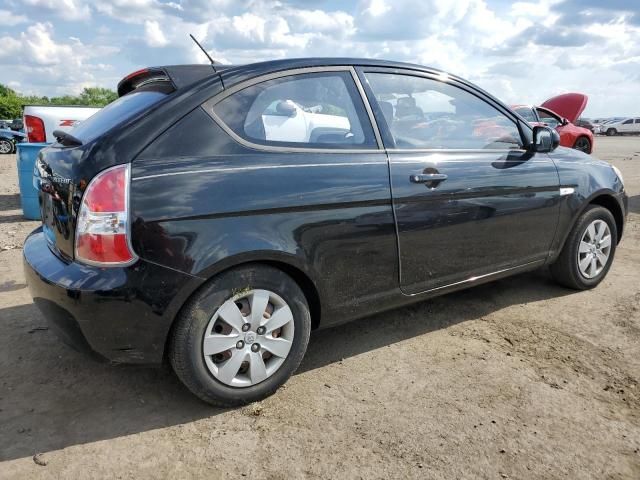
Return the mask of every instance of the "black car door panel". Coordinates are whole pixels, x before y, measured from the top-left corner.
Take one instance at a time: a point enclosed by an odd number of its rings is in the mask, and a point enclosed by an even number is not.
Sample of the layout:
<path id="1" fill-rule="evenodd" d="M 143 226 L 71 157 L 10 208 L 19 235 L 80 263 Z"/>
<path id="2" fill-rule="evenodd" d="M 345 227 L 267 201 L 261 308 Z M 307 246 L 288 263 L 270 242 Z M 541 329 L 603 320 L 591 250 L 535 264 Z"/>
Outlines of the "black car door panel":
<path id="1" fill-rule="evenodd" d="M 397 224 L 401 288 L 405 294 L 421 293 L 475 277 L 546 260 L 557 226 L 559 209 L 559 182 L 556 167 L 547 154 L 534 154 L 524 149 L 517 121 L 481 98 L 481 94 L 436 77 L 422 77 L 401 71 L 387 72 L 379 69 L 374 72 L 360 71 L 388 153 L 394 213 Z"/>

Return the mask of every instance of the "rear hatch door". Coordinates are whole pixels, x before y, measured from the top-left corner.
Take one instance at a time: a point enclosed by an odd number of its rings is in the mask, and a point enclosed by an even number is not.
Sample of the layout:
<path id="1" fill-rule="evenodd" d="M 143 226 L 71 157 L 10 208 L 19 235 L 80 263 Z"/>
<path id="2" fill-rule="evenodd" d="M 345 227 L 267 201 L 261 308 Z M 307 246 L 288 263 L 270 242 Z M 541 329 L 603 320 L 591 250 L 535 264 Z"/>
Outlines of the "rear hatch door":
<path id="1" fill-rule="evenodd" d="M 159 92 L 148 85 L 143 89 L 135 90 L 113 102 L 68 132 L 58 132 L 57 143 L 42 150 L 39 155 L 34 172 L 34 185 L 40 192 L 40 200 L 43 228 L 51 250 L 64 259 L 73 260 L 76 220 L 78 215 L 83 193 L 91 180 L 97 173 L 114 164 L 109 154 L 108 138 L 102 137 L 109 131 L 141 115 L 166 97 L 170 90 L 164 84 Z M 125 159 L 116 163 L 123 163 L 132 159 Z"/>

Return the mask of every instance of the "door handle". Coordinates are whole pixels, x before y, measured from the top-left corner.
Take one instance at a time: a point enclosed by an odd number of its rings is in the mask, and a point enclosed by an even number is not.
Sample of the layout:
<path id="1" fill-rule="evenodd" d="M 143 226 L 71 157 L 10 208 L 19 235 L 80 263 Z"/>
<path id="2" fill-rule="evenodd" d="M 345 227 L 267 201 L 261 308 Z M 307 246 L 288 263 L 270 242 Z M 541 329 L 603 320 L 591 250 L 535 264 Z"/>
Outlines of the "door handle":
<path id="1" fill-rule="evenodd" d="M 437 173 L 429 173 L 427 174 L 415 174 L 410 176 L 410 181 L 413 183 L 419 183 L 432 184 L 428 186 L 434 186 L 447 179 L 449 177 L 445 174 Z"/>

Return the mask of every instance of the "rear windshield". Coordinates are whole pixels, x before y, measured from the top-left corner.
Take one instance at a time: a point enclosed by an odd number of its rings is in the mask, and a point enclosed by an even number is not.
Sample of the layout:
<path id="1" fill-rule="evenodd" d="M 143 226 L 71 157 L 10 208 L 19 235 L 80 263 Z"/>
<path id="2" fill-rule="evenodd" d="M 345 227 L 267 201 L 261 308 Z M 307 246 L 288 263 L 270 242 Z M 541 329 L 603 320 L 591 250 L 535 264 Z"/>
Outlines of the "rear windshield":
<path id="1" fill-rule="evenodd" d="M 119 98 L 73 128 L 70 133 L 84 143 L 86 143 L 98 137 L 112 128 L 151 106 L 167 96 L 165 93 L 156 91 L 146 90 L 144 91 L 135 91 Z"/>

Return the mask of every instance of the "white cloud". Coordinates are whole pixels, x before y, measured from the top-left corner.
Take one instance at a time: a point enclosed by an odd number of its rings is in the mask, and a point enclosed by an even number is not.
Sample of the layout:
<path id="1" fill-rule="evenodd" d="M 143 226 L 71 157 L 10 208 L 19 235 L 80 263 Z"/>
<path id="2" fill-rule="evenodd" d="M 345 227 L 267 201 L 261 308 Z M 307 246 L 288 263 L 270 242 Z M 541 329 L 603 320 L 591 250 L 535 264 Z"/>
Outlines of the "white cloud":
<path id="1" fill-rule="evenodd" d="M 369 0 L 367 6 L 363 9 L 363 13 L 364 13 L 373 17 L 380 17 L 389 11 L 391 7 L 386 4 L 384 0 Z"/>
<path id="2" fill-rule="evenodd" d="M 290 25 L 298 31 L 302 31 L 318 33 L 329 33 L 336 34 L 340 36 L 350 35 L 354 33 L 354 18 L 350 15 L 342 11 L 332 12 L 325 12 L 321 10 L 298 10 L 292 9 L 283 14 L 288 20 Z"/>
<path id="3" fill-rule="evenodd" d="M 48 22 L 32 24 L 24 31 L 15 37 L 9 36 L 0 37 L 0 65 L 10 68 L 0 68 L 0 82 L 12 85 L 17 85 L 22 93 L 42 95 L 77 93 L 85 86 L 105 85 L 112 86 L 115 81 L 111 65 L 101 63 L 93 64 L 91 59 L 108 57 L 117 53 L 117 48 L 109 46 L 84 44 L 77 38 L 71 37 L 61 40 L 56 39 L 55 32 L 52 24 Z"/>
<path id="4" fill-rule="evenodd" d="M 166 46 L 168 42 L 164 34 L 161 29 L 160 24 L 156 21 L 151 20 L 147 20 L 144 25 L 145 27 L 145 40 L 148 46 L 156 48 Z"/>
<path id="5" fill-rule="evenodd" d="M 141 24 L 148 20 L 157 20 L 164 18 L 163 5 L 155 0 L 94 0 L 93 6 L 97 12 L 117 20 L 126 23 L 137 23 Z"/>
<path id="6" fill-rule="evenodd" d="M 27 6 L 34 7 L 67 20 L 88 20 L 90 17 L 90 10 L 88 5 L 82 0 L 22 0 L 23 4 Z"/>
<path id="7" fill-rule="evenodd" d="M 26 23 L 28 21 L 27 17 L 23 15 L 15 14 L 8 10 L 0 9 L 0 26 L 14 26 L 22 23 Z"/>
<path id="8" fill-rule="evenodd" d="M 39 70 L 37 76 L 15 77 L 24 86 L 60 83 L 57 88 L 77 82 L 97 81 L 113 87 L 120 77 L 142 66 L 161 63 L 206 62 L 205 57 L 187 36 L 192 32 L 215 59 L 228 63 L 244 63 L 273 58 L 315 56 L 348 56 L 392 59 L 425 64 L 469 78 L 509 102 L 535 103 L 564 90 L 583 90 L 591 96 L 587 112 L 592 115 L 640 112 L 640 6 L 620 0 L 606 5 L 604 0 L 522 0 L 512 3 L 496 0 L 354 0 L 350 2 L 284 0 L 6 0 L 11 11 L 21 13 L 11 20 L 14 33 L 3 38 L 0 53 L 0 81 L 14 80 L 3 66 L 10 64 Z M 50 15 L 62 15 L 67 20 L 87 20 L 96 36 L 87 35 L 84 26 L 66 22 L 56 24 L 56 37 L 50 23 Z M 44 68 L 72 68 L 72 74 L 42 79 Z M 614 93 L 609 86 L 613 84 L 619 86 Z M 29 25 L 18 32 L 21 22 Z"/>

